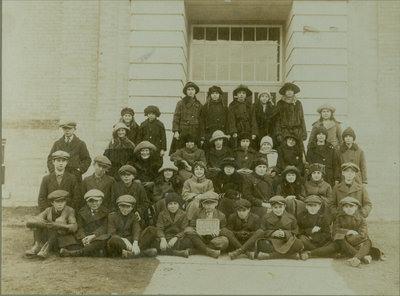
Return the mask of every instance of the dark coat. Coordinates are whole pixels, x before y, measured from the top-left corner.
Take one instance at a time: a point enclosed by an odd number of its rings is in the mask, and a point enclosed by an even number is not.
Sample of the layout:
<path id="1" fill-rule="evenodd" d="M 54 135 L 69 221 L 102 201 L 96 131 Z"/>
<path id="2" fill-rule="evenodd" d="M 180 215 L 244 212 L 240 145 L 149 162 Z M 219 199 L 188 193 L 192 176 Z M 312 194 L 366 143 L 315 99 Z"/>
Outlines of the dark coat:
<path id="1" fill-rule="evenodd" d="M 161 212 L 158 217 L 156 226 L 157 228 L 157 235 L 160 239 L 164 237 L 168 240 L 174 237 L 176 237 L 179 239 L 183 238 L 184 234 L 184 230 L 188 227 L 188 219 L 185 212 L 180 209 L 176 212 L 173 221 L 170 213 L 167 209 Z"/>
<path id="2" fill-rule="evenodd" d="M 290 103 L 286 102 L 284 98 L 283 98 L 277 102 L 277 106 L 279 110 L 279 113 L 276 127 L 277 135 L 282 136 L 287 133 L 290 133 L 296 135 L 298 139 L 305 141 L 307 137 L 306 124 L 305 126 L 304 114 L 302 104 L 299 100 L 295 99 L 295 103 Z"/>
<path id="3" fill-rule="evenodd" d="M 243 184 L 244 180 L 243 176 L 236 172 L 236 171 L 231 175 L 226 175 L 223 171 L 218 172 L 218 173 L 213 181 L 214 187 L 215 192 L 220 193 L 227 193 L 228 190 L 234 190 L 238 192 L 238 193 L 242 193 L 243 191 Z"/>
<path id="4" fill-rule="evenodd" d="M 230 135 L 237 132 L 235 124 L 235 119 L 228 107 L 224 105 L 221 99 L 216 102 L 210 99 L 206 104 L 202 107 L 200 115 L 200 133 L 201 137 L 207 140 L 209 139 L 214 131 L 219 130 L 223 131 L 225 134 Z"/>
<path id="5" fill-rule="evenodd" d="M 303 153 L 303 149 L 299 146 L 298 142 L 294 147 L 290 147 L 284 142 L 279 146 L 278 151 L 278 155 L 277 166 L 281 172 L 282 171 L 289 165 L 294 166 L 296 166 L 302 176 L 304 174 Z"/>
<path id="6" fill-rule="evenodd" d="M 227 224 L 227 228 L 233 232 L 233 233 L 244 232 L 248 232 L 250 233 L 255 231 L 259 229 L 260 227 L 260 218 L 259 216 L 255 214 L 250 212 L 248 217 L 247 220 L 240 219 L 237 213 L 233 213 L 229 216 Z"/>
<path id="7" fill-rule="evenodd" d="M 292 246 L 296 239 L 296 235 L 298 234 L 298 227 L 296 219 L 294 216 L 285 211 L 282 216 L 278 217 L 271 211 L 263 216 L 261 220 L 261 227 L 265 232 L 265 236 L 272 244 L 276 252 L 283 254 L 287 253 Z M 278 238 L 272 237 L 272 233 L 279 229 L 283 231 L 285 234 L 284 238 Z"/>
<path id="8" fill-rule="evenodd" d="M 312 195 L 316 195 L 320 197 L 324 200 L 326 204 L 330 198 L 331 200 L 332 194 L 332 189 L 330 185 L 325 181 L 322 178 L 320 181 L 316 182 L 312 180 L 306 181 L 305 184 L 306 196 Z"/>
<path id="9" fill-rule="evenodd" d="M 107 233 L 113 236 L 117 236 L 128 239 L 131 243 L 136 240 L 137 242 L 139 239 L 141 230 L 139 222 L 133 210 L 127 217 L 122 215 L 118 209 L 118 212 L 113 212 L 108 215 L 108 222 Z"/>
<path id="10" fill-rule="evenodd" d="M 242 148 L 236 148 L 234 151 L 234 157 L 237 162 L 238 166 L 239 169 L 244 168 L 250 169 L 254 160 L 255 160 L 257 156 L 257 152 L 251 148 L 250 148 L 246 151 Z"/>
<path id="11" fill-rule="evenodd" d="M 122 166 L 133 162 L 134 153 L 134 149 L 135 145 L 126 137 L 122 140 L 115 136 L 114 132 L 114 138 L 110 142 L 108 146 L 105 150 L 103 154 L 105 156 L 110 160 L 112 164 L 107 173 L 109 175 L 113 177 L 118 180 L 119 178 L 118 170 Z"/>
<path id="12" fill-rule="evenodd" d="M 324 176 L 325 181 L 329 183 L 331 186 L 335 186 L 335 181 L 339 182 L 341 177 L 340 168 L 340 161 L 339 156 L 337 152 L 332 145 L 328 143 L 322 146 L 316 145 L 316 143 L 312 143 L 307 152 L 307 160 L 310 164 L 317 163 L 325 165 L 325 178 Z"/>
<path id="13" fill-rule="evenodd" d="M 134 162 L 129 164 L 131 164 L 136 168 L 137 172 L 137 179 L 138 179 L 142 182 L 154 182 L 154 181 L 158 175 L 158 171 L 161 166 L 162 166 L 161 159 L 153 154 L 151 154 L 150 158 L 146 159 L 142 159 L 140 155 L 140 154 L 134 158 Z"/>
<path id="14" fill-rule="evenodd" d="M 318 213 L 314 215 L 309 214 L 307 210 L 299 214 L 297 219 L 299 228 L 299 235 L 304 235 L 308 237 L 311 241 L 311 242 L 317 246 L 322 246 L 326 244 L 330 240 L 331 236 L 330 227 L 332 220 L 330 214 L 326 214 L 324 208 L 323 210 L 322 206 Z M 312 233 L 312 229 L 316 226 L 320 227 L 320 231 Z"/>
<path id="15" fill-rule="evenodd" d="M 223 146 L 221 150 L 217 150 L 213 147 L 207 151 L 206 152 L 207 166 L 210 168 L 220 168 L 223 159 L 229 157 L 233 157 L 233 153 L 231 149 L 225 146 Z"/>
<path id="16" fill-rule="evenodd" d="M 202 107 L 201 103 L 197 100 L 196 96 L 192 98 L 185 96 L 176 105 L 173 119 L 172 128 L 173 133 L 174 132 L 178 131 L 181 137 L 188 134 L 193 135 L 196 139 L 200 139 L 200 114 Z"/>
<path id="17" fill-rule="evenodd" d="M 54 143 L 49 154 L 47 162 L 47 166 L 50 172 L 54 172 L 54 166 L 52 162 L 52 153 L 61 150 L 66 152 L 70 154 L 70 158 L 66 167 L 66 171 L 73 173 L 80 181 L 82 176 L 88 169 L 91 163 L 91 159 L 87 148 L 85 142 L 81 140 L 75 135 L 74 135 L 70 143 L 65 143 L 65 136 L 62 137 Z"/>
<path id="18" fill-rule="evenodd" d="M 180 177 L 176 174 L 174 174 L 172 178 L 167 182 L 164 178 L 163 174 L 162 173 L 156 178 L 153 191 L 153 197 L 152 195 L 153 202 L 157 202 L 157 201 L 162 199 L 166 193 L 169 193 L 174 192 L 178 194 L 180 196 L 182 192 L 183 182 Z"/>
<path id="19" fill-rule="evenodd" d="M 357 211 L 353 216 L 347 215 L 344 212 L 340 211 L 336 217 L 333 226 L 333 240 L 340 240 L 346 238 L 349 243 L 356 246 L 368 239 L 368 235 L 367 224 L 363 216 Z M 351 235 L 349 236 L 345 234 L 350 230 L 354 230 L 359 233 L 356 235 Z"/>
<path id="20" fill-rule="evenodd" d="M 120 122 L 124 123 L 125 125 L 129 127 L 129 131 L 127 131 L 126 136 L 128 139 L 136 145 L 140 142 L 138 140 L 139 134 L 139 126 L 133 117 L 131 124 L 127 124 L 122 120 L 122 116 L 119 121 Z"/>
<path id="21" fill-rule="evenodd" d="M 93 234 L 96 236 L 93 240 L 105 240 L 109 238 L 109 236 L 107 233 L 107 220 L 109 212 L 107 208 L 102 205 L 99 208 L 97 212 L 93 216 L 90 207 L 86 205 L 80 209 L 78 213 L 77 218 L 78 229 L 75 235 L 77 240 L 81 241 L 85 237 Z"/>
<path id="22" fill-rule="evenodd" d="M 269 199 L 274 196 L 274 192 L 272 183 L 272 179 L 266 175 L 262 176 L 258 176 L 257 174 L 253 172 L 245 179 L 243 186 L 243 197 L 251 202 L 252 206 L 257 206 L 257 207 L 261 206 L 263 202 L 268 202 Z"/>
<path id="23" fill-rule="evenodd" d="M 205 154 L 203 150 L 198 148 L 196 146 L 192 149 L 187 149 L 186 147 L 184 148 L 179 149 L 171 155 L 170 159 L 175 162 L 179 169 L 181 166 L 180 162 L 183 160 L 186 160 L 190 166 L 193 166 L 194 162 L 198 161 L 202 161 L 205 163 L 207 162 Z"/>
<path id="24" fill-rule="evenodd" d="M 253 135 L 257 135 L 258 129 L 256 119 L 253 115 L 252 108 L 251 104 L 247 102 L 239 102 L 236 98 L 229 105 L 229 109 L 234 117 L 236 128 L 238 134 L 245 132 L 251 133 Z"/>
<path id="25" fill-rule="evenodd" d="M 328 132 L 328 136 L 326 140 L 336 149 L 338 149 L 342 143 L 343 142 L 342 137 L 342 132 L 341 128 L 340 123 L 335 120 L 330 120 L 332 121 L 328 124 L 330 125 L 325 126 L 321 120 L 317 120 L 319 121 L 314 122 L 312 126 L 313 126 L 311 132 L 308 144 L 309 147 L 316 139 L 316 130 L 320 127 L 324 127 L 326 128 Z"/>
<path id="26" fill-rule="evenodd" d="M 262 103 L 259 101 L 253 104 L 253 115 L 257 123 L 258 131 L 258 135 L 259 139 L 267 135 L 271 137 L 274 142 L 274 147 L 276 144 L 276 124 L 278 119 L 279 113 L 279 109 L 277 105 L 273 105 L 270 101 L 266 103 L 266 107 L 264 112 Z"/>
<path id="27" fill-rule="evenodd" d="M 341 163 L 344 163 L 351 162 L 359 166 L 360 170 L 356 175 L 356 180 L 361 183 L 366 184 L 368 183 L 367 174 L 366 162 L 365 155 L 363 151 L 357 144 L 353 143 L 351 147 L 352 148 L 349 148 L 344 144 L 341 145 L 339 150 Z"/>
<path id="28" fill-rule="evenodd" d="M 97 189 L 103 192 L 104 194 L 102 205 L 109 209 L 112 209 L 112 201 L 111 192 L 112 188 L 116 182 L 113 177 L 106 175 L 104 175 L 101 179 L 97 179 L 93 173 L 91 176 L 85 177 L 82 183 L 82 195 L 83 195 L 87 192 L 92 189 Z M 82 198 L 82 207 L 84 202 Z"/>
<path id="29" fill-rule="evenodd" d="M 112 210 L 117 208 L 116 201 L 118 197 L 124 195 L 128 194 L 132 196 L 136 199 L 136 208 L 143 218 L 143 214 L 150 205 L 146 192 L 143 186 L 139 183 L 135 181 L 132 182 L 131 186 L 127 187 L 121 180 L 113 185 L 112 190 Z"/>
<path id="30" fill-rule="evenodd" d="M 157 147 L 158 151 L 162 150 L 166 151 L 167 147 L 165 127 L 163 123 L 160 120 L 156 119 L 152 122 L 148 119 L 147 119 L 143 122 L 142 122 L 139 128 L 139 132 L 138 141 L 139 143 L 143 141 L 148 141 L 155 145 Z"/>
<path id="31" fill-rule="evenodd" d="M 75 209 L 77 209 L 79 205 L 83 200 L 79 186 L 75 176 L 65 171 L 60 185 L 59 185 L 57 181 L 55 172 L 54 171 L 48 175 L 44 176 L 41 183 L 39 191 L 38 200 L 38 205 L 40 212 L 51 206 L 51 202 L 47 198 L 50 193 L 56 190 L 64 190 L 70 193 L 69 199 L 67 203 L 69 205 Z"/>

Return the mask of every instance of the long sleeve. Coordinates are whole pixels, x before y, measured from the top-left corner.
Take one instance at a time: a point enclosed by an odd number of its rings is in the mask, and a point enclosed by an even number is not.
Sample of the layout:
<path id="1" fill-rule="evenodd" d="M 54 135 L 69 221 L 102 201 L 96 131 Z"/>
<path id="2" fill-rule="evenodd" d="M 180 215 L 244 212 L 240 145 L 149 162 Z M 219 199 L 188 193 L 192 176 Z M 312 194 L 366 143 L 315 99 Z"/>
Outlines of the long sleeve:
<path id="1" fill-rule="evenodd" d="M 178 102 L 176 106 L 173 118 L 172 129 L 173 133 L 174 132 L 178 131 L 179 133 L 180 128 L 181 112 L 180 103 L 182 102 Z"/>
<path id="2" fill-rule="evenodd" d="M 136 218 L 135 218 L 133 222 L 132 223 L 132 241 L 139 241 L 140 234 L 141 232 L 141 228 L 139 222 Z"/>
<path id="3" fill-rule="evenodd" d="M 362 206 L 360 211 L 363 217 L 366 218 L 367 218 L 372 209 L 372 204 L 370 200 L 367 192 L 364 186 L 362 186 Z"/>
<path id="4" fill-rule="evenodd" d="M 303 108 L 301 103 L 300 101 L 299 108 L 301 121 L 302 129 L 302 139 L 304 142 L 307 138 L 307 131 L 304 117 L 304 113 Z"/>
<path id="5" fill-rule="evenodd" d="M 338 140 L 339 144 L 339 148 L 340 146 L 340 144 L 341 146 L 343 142 L 342 135 L 342 129 L 340 123 L 336 123 L 336 136 Z"/>
<path id="6" fill-rule="evenodd" d="M 166 151 L 167 149 L 167 144 L 166 133 L 164 124 L 160 121 L 160 146 L 162 150 Z"/>
<path id="7" fill-rule="evenodd" d="M 84 174 L 88 169 L 91 163 L 91 158 L 88 150 L 86 145 L 82 140 L 81 145 L 79 152 L 79 158 L 80 162 L 79 164 L 79 168 L 82 174 Z"/>
<path id="8" fill-rule="evenodd" d="M 243 197 L 248 200 L 250 201 L 253 206 L 260 206 L 262 205 L 262 201 L 259 199 L 253 196 L 253 182 L 252 184 L 251 180 L 245 180 L 243 186 Z"/>
<path id="9" fill-rule="evenodd" d="M 47 178 L 45 175 L 42 180 L 39 191 L 38 200 L 38 206 L 40 211 L 44 211 L 48 206 L 48 204 L 47 197 L 49 193 L 47 190 Z"/>
<path id="10" fill-rule="evenodd" d="M 81 215 L 78 214 L 77 218 L 77 222 L 78 228 L 76 235 L 77 240 L 81 240 L 86 236 L 84 230 L 84 221 Z"/>
<path id="11" fill-rule="evenodd" d="M 52 154 L 56 151 L 57 147 L 57 142 L 55 142 L 52 147 L 48 156 L 47 162 L 47 166 L 50 173 L 54 171 L 54 166 L 52 160 Z"/>
<path id="12" fill-rule="evenodd" d="M 184 182 L 182 192 L 182 196 L 183 200 L 187 202 L 191 201 L 194 197 L 198 195 L 200 193 L 197 193 L 191 192 L 190 179 L 189 179 Z"/>
<path id="13" fill-rule="evenodd" d="M 365 184 L 369 183 L 368 182 L 367 174 L 366 161 L 364 151 L 359 148 L 360 150 L 360 167 L 362 183 Z"/>
<path id="14" fill-rule="evenodd" d="M 230 108 L 226 108 L 227 123 L 226 132 L 227 134 L 232 135 L 232 134 L 237 132 L 236 124 L 235 123 L 235 119 L 233 113 L 228 109 Z"/>

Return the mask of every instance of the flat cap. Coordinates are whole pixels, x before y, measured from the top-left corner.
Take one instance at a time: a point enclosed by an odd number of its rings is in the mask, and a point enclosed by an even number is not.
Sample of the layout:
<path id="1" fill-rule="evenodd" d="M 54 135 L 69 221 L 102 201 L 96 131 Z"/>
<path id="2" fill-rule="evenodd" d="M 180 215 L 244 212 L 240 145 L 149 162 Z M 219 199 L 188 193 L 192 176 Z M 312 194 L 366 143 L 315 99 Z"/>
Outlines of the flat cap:
<path id="1" fill-rule="evenodd" d="M 103 165 L 109 167 L 111 167 L 111 162 L 106 156 L 100 155 L 101 156 L 97 156 L 94 158 L 94 162 L 99 163 L 97 164 Z"/>
<path id="2" fill-rule="evenodd" d="M 346 197 L 340 200 L 339 203 L 342 206 L 346 204 L 350 204 L 359 206 L 361 205 L 359 201 L 356 199 L 352 197 L 348 196 L 349 197 Z"/>
<path id="3" fill-rule="evenodd" d="M 122 174 L 127 172 L 132 174 L 136 176 L 137 172 L 137 171 L 133 166 L 129 165 L 123 165 L 118 171 L 119 174 Z"/>
<path id="4" fill-rule="evenodd" d="M 48 195 L 48 200 L 53 201 L 61 199 L 65 199 L 69 197 L 69 192 L 64 190 L 56 190 L 52 192 Z"/>
<path id="5" fill-rule="evenodd" d="M 343 171 L 349 168 L 353 169 L 356 173 L 360 171 L 360 168 L 355 164 L 351 162 L 346 162 L 348 163 L 343 163 L 341 166 L 341 170 Z"/>
<path id="6" fill-rule="evenodd" d="M 97 189 L 90 189 L 84 196 L 84 198 L 87 202 L 87 200 L 92 199 L 100 200 L 104 198 L 104 193 L 101 191 Z"/>
<path id="7" fill-rule="evenodd" d="M 52 152 L 52 157 L 53 161 L 55 159 L 60 159 L 58 158 L 69 160 L 70 156 L 70 154 L 64 151 L 60 150 L 57 151 L 53 153 Z"/>
<path id="8" fill-rule="evenodd" d="M 121 204 L 132 205 L 136 204 L 136 199 L 131 195 L 121 195 L 123 196 L 119 196 L 116 201 L 117 205 Z"/>
<path id="9" fill-rule="evenodd" d="M 307 197 L 306 197 L 304 201 L 305 204 L 309 204 L 314 203 L 322 204 L 322 201 L 320 197 L 316 195 L 311 195 Z"/>
<path id="10" fill-rule="evenodd" d="M 60 123 L 59 126 L 59 127 L 64 128 L 64 127 L 67 128 L 76 128 L 77 124 L 75 121 L 64 121 Z"/>
<path id="11" fill-rule="evenodd" d="M 251 208 L 251 204 L 248 200 L 244 199 L 240 199 L 235 202 L 235 208 L 238 209 L 243 208 L 247 209 Z"/>
<path id="12" fill-rule="evenodd" d="M 284 197 L 283 196 L 275 195 L 277 196 L 273 196 L 268 202 L 272 205 L 276 203 L 286 205 L 286 201 Z"/>
<path id="13" fill-rule="evenodd" d="M 219 198 L 219 196 L 216 192 L 210 191 L 203 193 L 200 198 L 200 202 L 202 203 L 207 202 L 217 202 Z"/>

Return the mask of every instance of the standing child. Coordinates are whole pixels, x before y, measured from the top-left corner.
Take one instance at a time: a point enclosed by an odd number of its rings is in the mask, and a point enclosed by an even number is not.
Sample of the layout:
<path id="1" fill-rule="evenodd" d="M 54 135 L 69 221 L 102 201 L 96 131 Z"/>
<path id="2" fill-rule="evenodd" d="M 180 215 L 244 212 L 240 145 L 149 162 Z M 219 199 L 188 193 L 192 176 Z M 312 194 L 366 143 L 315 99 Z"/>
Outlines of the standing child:
<path id="1" fill-rule="evenodd" d="M 57 151 L 61 150 L 66 152 L 70 155 L 70 159 L 66 168 L 66 171 L 75 175 L 77 182 L 80 183 L 82 182 L 82 176 L 88 169 L 91 163 L 91 159 L 85 143 L 85 142 L 81 140 L 75 135 L 76 127 L 77 126 L 76 122 L 69 121 L 64 123 L 60 124 L 64 134 L 61 138 L 54 143 L 49 154 L 47 162 L 47 166 L 50 172 L 54 172 L 54 165 L 52 159 L 52 154 Z"/>
<path id="2" fill-rule="evenodd" d="M 287 134 L 283 136 L 283 141 L 278 149 L 278 156 L 277 165 L 280 171 L 282 171 L 288 166 L 296 166 L 301 176 L 304 174 L 304 170 L 303 155 L 304 152 L 302 143 L 298 140 L 297 136 L 293 134 Z"/>
<path id="3" fill-rule="evenodd" d="M 328 104 L 324 104 L 317 108 L 317 112 L 320 113 L 320 119 L 313 124 L 308 144 L 308 148 L 314 142 L 317 135 L 316 133 L 319 127 L 323 127 L 327 129 L 327 136 L 326 141 L 328 142 L 337 150 L 340 146 L 342 142 L 342 133 L 340 123 L 335 119 L 333 114 L 336 110 L 334 107 Z"/>
<path id="4" fill-rule="evenodd" d="M 150 105 L 144 109 L 144 114 L 148 118 L 140 124 L 139 131 L 138 142 L 147 141 L 155 145 L 159 154 L 159 158 L 160 156 L 161 160 L 165 153 L 166 149 L 166 134 L 164 124 L 157 118 L 161 115 L 159 108 L 153 105 Z"/>
<path id="5" fill-rule="evenodd" d="M 104 193 L 104 197 L 102 201 L 102 205 L 108 209 L 112 209 L 111 190 L 115 182 L 114 178 L 110 176 L 106 175 L 107 170 L 111 167 L 111 161 L 106 157 L 101 155 L 94 158 L 93 164 L 94 172 L 91 176 L 85 177 L 82 183 L 82 193 L 85 194 L 90 190 L 97 189 Z"/>
<path id="6" fill-rule="evenodd" d="M 127 133 L 127 138 L 136 145 L 138 142 L 139 126 L 136 122 L 134 118 L 135 113 L 133 109 L 128 107 L 126 107 L 121 110 L 121 115 L 120 122 L 125 124 L 127 128 L 128 126 Z"/>
<path id="7" fill-rule="evenodd" d="M 48 195 L 48 199 L 51 205 L 34 218 L 27 222 L 27 227 L 34 229 L 34 246 L 29 250 L 24 253 L 30 257 L 35 255 L 43 259 L 47 258 L 51 250 L 55 249 L 57 252 L 59 248 L 69 248 L 74 247 L 78 243 L 72 234 L 77 230 L 77 225 L 75 215 L 75 211 L 70 207 L 66 205 L 69 194 L 66 190 L 55 190 Z"/>
<path id="8" fill-rule="evenodd" d="M 356 175 L 356 181 L 363 184 L 368 184 L 367 176 L 366 159 L 363 151 L 355 142 L 356 136 L 354 131 L 351 127 L 347 127 L 343 132 L 342 136 L 344 141 L 341 145 L 339 151 L 340 155 L 341 163 L 346 163 L 351 162 L 357 165 L 361 169 Z"/>
<path id="9" fill-rule="evenodd" d="M 107 218 L 109 210 L 101 204 L 105 195 L 102 191 L 95 189 L 91 189 L 85 194 L 84 198 L 86 202 L 86 206 L 82 207 L 79 211 L 77 217 L 78 230 L 75 236 L 77 240 L 81 242 L 80 249 L 70 251 L 64 248 L 60 249 L 60 257 L 67 257 L 94 256 L 100 256 L 104 254 L 106 243 L 109 237 L 107 233 Z"/>
<path id="10" fill-rule="evenodd" d="M 239 134 L 238 140 L 240 147 L 236 148 L 234 151 L 234 158 L 236 159 L 238 166 L 238 172 L 242 174 L 249 174 L 253 171 L 251 171 L 251 167 L 253 162 L 257 157 L 257 152 L 250 147 L 251 139 L 251 134 L 249 133 L 243 133 Z"/>
<path id="11" fill-rule="evenodd" d="M 319 196 L 322 200 L 324 205 L 326 206 L 328 202 L 332 195 L 332 189 L 330 185 L 325 181 L 323 177 L 325 173 L 325 165 L 317 163 L 314 163 L 309 166 L 309 173 L 308 180 L 306 180 L 305 185 L 306 196 L 315 195 Z"/>

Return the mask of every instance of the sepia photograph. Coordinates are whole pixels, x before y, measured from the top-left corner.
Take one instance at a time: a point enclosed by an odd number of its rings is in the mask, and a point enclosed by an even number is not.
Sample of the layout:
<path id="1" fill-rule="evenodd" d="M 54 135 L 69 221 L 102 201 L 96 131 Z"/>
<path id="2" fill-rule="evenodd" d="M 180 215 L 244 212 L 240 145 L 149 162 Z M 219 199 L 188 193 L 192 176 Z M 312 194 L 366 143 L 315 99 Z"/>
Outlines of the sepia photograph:
<path id="1" fill-rule="evenodd" d="M 1 161 L 1 295 L 400 295 L 400 0 L 2 0 L 1 5 Z"/>

